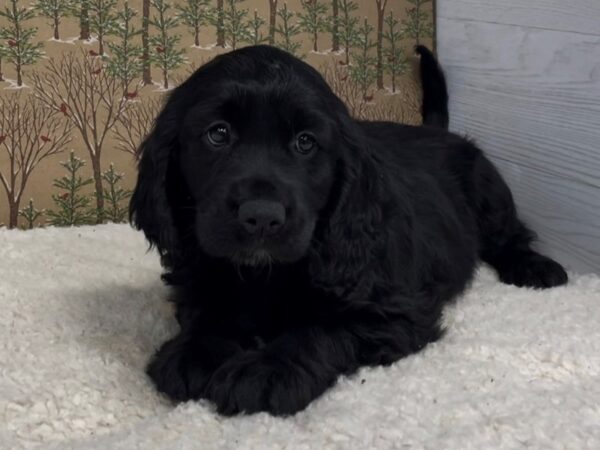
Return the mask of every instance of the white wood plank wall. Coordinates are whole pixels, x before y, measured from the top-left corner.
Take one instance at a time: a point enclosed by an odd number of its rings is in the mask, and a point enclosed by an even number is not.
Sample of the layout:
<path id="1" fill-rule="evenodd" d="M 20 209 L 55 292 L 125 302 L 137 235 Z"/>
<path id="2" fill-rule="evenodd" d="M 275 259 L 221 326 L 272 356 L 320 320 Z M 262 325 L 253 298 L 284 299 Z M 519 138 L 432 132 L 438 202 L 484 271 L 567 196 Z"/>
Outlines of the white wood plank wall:
<path id="1" fill-rule="evenodd" d="M 600 0 L 437 0 L 438 56 L 447 73 L 451 100 L 450 104 L 451 130 L 474 137 L 502 172 L 512 189 L 522 216 L 540 236 L 538 247 L 575 271 L 600 273 Z"/>

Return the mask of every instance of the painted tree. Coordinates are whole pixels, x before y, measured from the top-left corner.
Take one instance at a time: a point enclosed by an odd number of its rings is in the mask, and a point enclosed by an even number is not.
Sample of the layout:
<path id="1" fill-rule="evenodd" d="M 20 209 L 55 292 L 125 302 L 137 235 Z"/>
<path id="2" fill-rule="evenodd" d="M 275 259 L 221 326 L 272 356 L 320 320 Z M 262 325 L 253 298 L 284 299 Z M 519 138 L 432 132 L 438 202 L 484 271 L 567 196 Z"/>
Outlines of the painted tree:
<path id="1" fill-rule="evenodd" d="M 162 73 L 163 79 L 163 88 L 168 90 L 169 86 L 168 76 L 170 72 L 178 67 L 185 61 L 184 56 L 185 50 L 176 48 L 182 36 L 171 32 L 179 25 L 179 19 L 174 15 L 170 15 L 171 6 L 166 0 L 151 0 L 151 4 L 155 8 L 156 13 L 149 23 L 155 28 L 157 33 L 154 35 L 150 36 L 150 43 L 153 48 L 151 55 L 151 61 L 159 67 Z"/>
<path id="2" fill-rule="evenodd" d="M 364 100 L 370 100 L 369 89 L 377 75 L 376 68 L 376 59 L 372 55 L 372 49 L 377 45 L 371 40 L 371 35 L 373 28 L 368 22 L 366 18 L 361 26 L 357 31 L 358 33 L 356 42 L 358 48 L 358 52 L 352 54 L 354 63 L 350 68 L 350 76 L 360 87 Z"/>
<path id="3" fill-rule="evenodd" d="M 104 207 L 101 158 L 105 142 L 110 132 L 124 111 L 128 102 L 123 95 L 122 81 L 110 75 L 99 58 L 90 58 L 83 50 L 79 52 L 65 52 L 58 58 L 50 58 L 43 72 L 33 73 L 34 93 L 47 107 L 59 112 L 73 125 L 75 130 L 79 133 L 91 160 L 94 182 L 97 218 L 97 222 L 101 224 Z"/>
<path id="4" fill-rule="evenodd" d="M 336 95 L 342 100 L 347 107 L 351 115 L 357 119 L 361 119 L 365 118 L 367 107 L 367 102 L 364 98 L 361 87 L 349 76 L 348 69 L 349 68 L 339 65 L 334 59 L 327 64 L 323 65 L 320 70 L 328 84 Z"/>
<path id="5" fill-rule="evenodd" d="M 144 98 L 140 102 L 128 103 L 123 113 L 119 117 L 118 121 L 113 129 L 116 143 L 116 148 L 137 157 L 139 147 L 141 143 L 151 130 L 155 119 L 163 105 L 163 98 L 158 96 Z"/>
<path id="6" fill-rule="evenodd" d="M 217 46 L 224 48 L 226 44 L 225 40 L 224 19 L 224 0 L 217 0 L 217 6 L 214 12 L 213 18 L 213 23 L 216 28 L 217 34 Z"/>
<path id="7" fill-rule="evenodd" d="M 392 86 L 392 92 L 396 93 L 396 85 L 398 76 L 405 72 L 408 67 L 408 60 L 401 45 L 402 33 L 398 26 L 399 22 L 394 16 L 392 10 L 385 19 L 386 29 L 383 34 L 383 37 L 386 45 L 383 51 L 384 61 L 383 69 L 391 76 Z"/>
<path id="8" fill-rule="evenodd" d="M 85 165 L 85 161 L 75 156 L 73 151 L 70 152 L 69 160 L 59 163 L 66 169 L 67 174 L 60 178 L 54 180 L 53 186 L 65 192 L 58 194 L 53 194 L 52 198 L 58 209 L 47 211 L 48 223 L 55 226 L 76 226 L 80 225 L 91 224 L 96 221 L 96 215 L 93 209 L 90 209 L 91 200 L 90 196 L 82 193 L 83 188 L 93 183 L 93 178 L 83 178 L 79 172 Z"/>
<path id="9" fill-rule="evenodd" d="M 437 27 L 435 21 L 436 16 L 437 18 L 437 2 L 432 0 L 431 15 L 432 21 L 430 25 L 431 25 L 432 51 L 435 55 L 437 52 Z"/>
<path id="10" fill-rule="evenodd" d="M 25 28 L 25 22 L 35 17 L 35 11 L 31 8 L 19 6 L 19 0 L 9 0 L 7 5 L 4 10 L 0 10 L 0 17 L 4 17 L 7 21 L 8 25 L 0 29 L 0 39 L 5 40 L 7 44 L 5 48 L 5 58 L 14 65 L 17 76 L 17 86 L 21 87 L 23 85 L 22 74 L 23 68 L 28 65 L 34 64 L 42 55 L 42 43 L 33 43 L 33 39 L 37 32 L 37 28 L 33 27 Z"/>
<path id="11" fill-rule="evenodd" d="M 144 86 L 152 84 L 151 69 L 151 65 L 149 45 L 150 8 L 150 0 L 143 0 L 142 3 L 142 64 L 142 83 Z"/>
<path id="12" fill-rule="evenodd" d="M 53 29 L 53 37 L 56 41 L 60 39 L 59 27 L 62 19 L 70 15 L 76 6 L 75 0 L 37 0 L 33 6 L 38 14 L 51 20 Z"/>
<path id="13" fill-rule="evenodd" d="M 204 57 L 199 60 L 192 60 L 187 63 L 182 70 L 177 71 L 171 78 L 172 80 L 172 86 L 179 86 L 184 82 L 192 75 L 203 65 L 218 55 L 214 54 L 213 56 Z"/>
<path id="14" fill-rule="evenodd" d="M 104 196 L 106 200 L 105 214 L 104 216 L 108 221 L 118 223 L 126 222 L 128 215 L 128 206 L 126 202 L 132 195 L 132 191 L 121 187 L 120 185 L 124 177 L 124 173 L 119 173 L 115 171 L 113 162 L 111 163 L 108 170 L 105 171 L 102 175 L 105 185 Z"/>
<path id="15" fill-rule="evenodd" d="M 44 209 L 41 210 L 35 209 L 33 199 L 30 199 L 27 206 L 24 208 L 19 210 L 18 215 L 26 220 L 26 224 L 21 227 L 24 229 L 33 229 L 35 225 L 36 221 L 37 221 L 44 215 L 45 211 Z"/>
<path id="16" fill-rule="evenodd" d="M 183 4 L 175 6 L 179 13 L 179 17 L 182 23 L 192 30 L 194 34 L 194 45 L 199 48 L 200 42 L 199 38 L 201 27 L 209 22 L 210 14 L 210 7 L 209 9 L 210 0 L 186 0 Z"/>
<path id="17" fill-rule="evenodd" d="M 141 34 L 142 30 L 134 28 L 133 21 L 137 13 L 125 2 L 122 9 L 117 14 L 117 21 L 114 33 L 118 38 L 118 42 L 109 42 L 107 43 L 112 55 L 108 61 L 106 67 L 110 75 L 118 78 L 121 82 L 123 91 L 123 95 L 128 95 L 127 88 L 141 73 L 143 69 L 142 52 L 142 48 L 134 44 L 133 39 L 137 36 Z"/>
<path id="18" fill-rule="evenodd" d="M 338 21 L 338 30 L 340 41 L 344 46 L 345 61 L 345 65 L 350 64 L 350 53 L 352 48 L 357 44 L 359 36 L 358 29 L 358 25 L 359 21 L 358 17 L 355 17 L 351 14 L 358 9 L 358 5 L 351 0 L 338 0 L 339 2 L 340 13 Z"/>
<path id="19" fill-rule="evenodd" d="M 276 25 L 277 12 L 278 0 L 269 0 L 269 36 L 268 41 L 269 45 L 275 45 Z"/>
<path id="20" fill-rule="evenodd" d="M 383 89 L 383 75 L 384 71 L 383 62 L 383 35 L 384 23 L 385 11 L 387 4 L 387 0 L 375 0 L 377 9 L 377 63 L 376 67 L 377 75 L 377 89 Z"/>
<path id="21" fill-rule="evenodd" d="M 404 32 L 404 37 L 412 39 L 415 41 L 416 45 L 420 44 L 422 39 L 433 37 L 433 26 L 431 22 L 431 17 L 425 6 L 426 4 L 431 2 L 433 0 L 408 0 L 406 1 L 414 6 L 406 9 L 406 18 L 403 22 Z"/>
<path id="22" fill-rule="evenodd" d="M 18 93 L 8 96 L 0 96 L 0 152 L 3 163 L 0 167 L 0 182 L 4 188 L 7 197 L 9 209 L 9 229 L 17 226 L 19 208 L 22 197 L 32 173 L 44 159 L 62 151 L 71 140 L 71 124 L 65 120 L 54 110 L 47 108 L 33 97 L 34 96 Z"/>
<path id="23" fill-rule="evenodd" d="M 328 28 L 331 34 L 332 40 L 332 51 L 335 52 L 339 51 L 340 40 L 339 31 L 339 0 L 332 0 L 332 14 L 329 19 Z"/>
<path id="24" fill-rule="evenodd" d="M 74 9 L 73 14 L 74 15 L 79 17 L 80 34 L 79 39 L 82 40 L 90 40 L 90 33 L 89 10 L 89 0 L 79 0 L 79 7 Z"/>
<path id="25" fill-rule="evenodd" d="M 3 60 L 8 54 L 7 49 L 4 45 L 0 43 L 0 82 L 4 81 L 2 69 L 2 64 Z M 0 36 L 2 33 L 0 29 L 0 31 Z"/>
<path id="26" fill-rule="evenodd" d="M 104 54 L 104 41 L 106 36 L 113 34 L 118 27 L 117 15 L 113 12 L 117 4 L 117 0 L 88 0 L 89 21 L 89 25 L 91 33 L 96 33 L 98 41 L 98 54 L 102 57 Z"/>
<path id="27" fill-rule="evenodd" d="M 266 24 L 266 20 L 258 15 L 258 11 L 254 10 L 253 17 L 249 20 L 247 24 L 248 34 L 245 40 L 252 45 L 257 45 L 263 43 L 268 39 L 263 36 L 263 34 L 261 31 L 262 27 Z"/>
<path id="28" fill-rule="evenodd" d="M 247 22 L 245 20 L 248 14 L 248 10 L 240 8 L 240 5 L 246 0 L 227 0 L 223 16 L 223 27 L 225 35 L 225 40 L 234 51 L 240 42 L 248 40 L 251 32 Z"/>
<path id="29" fill-rule="evenodd" d="M 401 94 L 401 99 L 390 97 L 380 99 L 377 103 L 369 104 L 364 113 L 363 119 L 373 121 L 388 121 L 411 125 L 421 125 L 420 118 L 419 107 L 414 108 L 414 99 L 419 96 L 414 94 L 418 93 L 417 86 L 415 86 L 415 91 L 410 93 L 408 91 Z"/>
<path id="30" fill-rule="evenodd" d="M 284 7 L 279 10 L 277 14 L 280 19 L 280 23 L 276 28 L 276 33 L 281 36 L 281 39 L 276 43 L 277 47 L 297 56 L 302 56 L 297 54 L 298 51 L 301 47 L 301 43 L 293 40 L 295 37 L 301 33 L 301 29 L 298 23 L 294 20 L 295 14 L 294 12 L 287 9 L 287 3 L 284 3 Z"/>
<path id="31" fill-rule="evenodd" d="M 326 31 L 327 27 L 327 6 L 318 0 L 301 0 L 301 4 L 304 10 L 303 14 L 299 14 L 299 24 L 302 30 L 311 36 L 314 52 L 318 52 L 318 36 L 320 32 Z"/>

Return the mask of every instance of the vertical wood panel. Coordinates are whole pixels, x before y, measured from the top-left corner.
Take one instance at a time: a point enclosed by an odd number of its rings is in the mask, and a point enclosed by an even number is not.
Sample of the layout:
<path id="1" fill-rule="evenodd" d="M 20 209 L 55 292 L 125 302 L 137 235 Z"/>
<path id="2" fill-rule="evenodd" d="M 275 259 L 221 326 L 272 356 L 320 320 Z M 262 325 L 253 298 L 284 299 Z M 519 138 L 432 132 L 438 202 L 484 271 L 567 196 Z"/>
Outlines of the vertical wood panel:
<path id="1" fill-rule="evenodd" d="M 553 0 L 536 0 L 527 7 L 520 5 L 519 14 L 515 16 L 513 1 L 503 3 L 484 1 L 478 5 L 476 15 L 469 14 L 463 9 L 468 0 L 440 0 L 438 8 L 438 50 L 441 61 L 447 72 L 451 101 L 450 109 L 452 130 L 474 137 L 504 174 L 512 189 L 523 217 L 540 234 L 540 248 L 576 271 L 600 273 L 600 32 L 596 35 L 565 31 L 570 25 L 556 27 L 556 10 L 552 8 Z M 587 0 L 576 0 L 570 4 L 572 13 L 590 10 Z M 515 25 L 497 23 L 498 8 L 507 8 L 501 18 L 519 17 Z M 547 14 L 555 18 L 540 26 L 539 10 L 548 5 Z M 450 11 L 454 11 L 453 19 L 444 18 Z M 595 19 L 600 25 L 600 5 Z M 465 13 L 465 19 L 456 16 L 457 11 Z M 546 29 L 554 25 L 559 31 Z"/>
<path id="2" fill-rule="evenodd" d="M 439 0 L 438 17 L 525 26 L 560 31 L 567 31 L 597 35 L 600 34 L 600 1 L 596 0 L 462 0 Z"/>

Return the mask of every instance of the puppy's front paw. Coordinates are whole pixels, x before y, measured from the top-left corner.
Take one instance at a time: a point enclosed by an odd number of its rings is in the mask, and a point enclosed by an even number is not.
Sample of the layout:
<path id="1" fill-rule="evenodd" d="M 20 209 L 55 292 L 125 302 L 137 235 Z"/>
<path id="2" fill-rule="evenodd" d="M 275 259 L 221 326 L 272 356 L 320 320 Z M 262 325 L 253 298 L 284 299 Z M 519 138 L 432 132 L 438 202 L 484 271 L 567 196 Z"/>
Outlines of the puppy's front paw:
<path id="1" fill-rule="evenodd" d="M 511 259 L 510 263 L 498 271 L 500 278 L 504 283 L 511 284 L 522 287 L 531 287 L 541 289 L 564 285 L 568 280 L 568 276 L 562 265 L 547 257 L 532 251 L 517 254 Z"/>
<path id="2" fill-rule="evenodd" d="M 254 413 L 262 411 L 281 416 L 290 415 L 304 409 L 311 401 L 325 390 L 328 385 L 320 387 L 314 378 L 310 377 L 303 369 L 287 362 L 268 358 L 260 352 L 253 351 L 231 360 L 222 365 L 212 376 L 206 390 L 206 398 L 214 402 L 219 413 L 226 415 L 232 415 L 240 413 Z"/>
<path id="3" fill-rule="evenodd" d="M 147 368 L 147 373 L 154 383 L 158 391 L 163 393 L 175 401 L 186 401 L 203 397 L 205 388 L 210 377 L 217 367 L 229 358 L 241 352 L 241 347 L 236 342 L 217 337 L 207 336 L 193 338 L 186 335 L 181 334 L 171 340 L 166 342 L 154 356 Z"/>
<path id="4" fill-rule="evenodd" d="M 188 342 L 180 337 L 176 338 L 166 342 L 156 354 L 148 365 L 146 371 L 158 391 L 165 394 L 174 401 L 183 401 L 199 398 L 205 383 L 207 377 L 202 368 L 195 364 L 189 353 Z"/>

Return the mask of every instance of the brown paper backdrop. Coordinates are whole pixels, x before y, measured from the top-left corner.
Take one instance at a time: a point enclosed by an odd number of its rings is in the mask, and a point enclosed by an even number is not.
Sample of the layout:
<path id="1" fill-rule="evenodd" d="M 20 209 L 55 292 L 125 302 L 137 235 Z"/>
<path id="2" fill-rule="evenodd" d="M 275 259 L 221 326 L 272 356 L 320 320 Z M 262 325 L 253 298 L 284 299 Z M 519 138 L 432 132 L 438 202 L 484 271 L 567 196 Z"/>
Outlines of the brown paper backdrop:
<path id="1" fill-rule="evenodd" d="M 415 78 L 412 49 L 417 42 L 432 47 L 435 33 L 432 0 L 332 0 L 212 0 L 170 1 L 64 0 L 57 28 L 49 10 L 47 18 L 41 14 L 51 1 L 4 0 L 0 20 L 0 175 L 0 225 L 25 228 L 50 224 L 65 225 L 125 220 L 129 192 L 135 181 L 135 148 L 149 128 L 165 94 L 189 75 L 194 69 L 218 54 L 257 41 L 254 29 L 259 31 L 258 40 L 289 49 L 322 72 L 356 117 L 418 123 L 420 94 Z M 197 6 L 201 20 L 196 47 L 194 26 L 185 24 L 182 9 Z M 84 164 L 72 177 L 61 163 L 69 160 L 71 150 Z M 125 2 L 136 14 L 128 20 L 133 35 L 124 40 Z M 334 51 L 333 8 L 338 5 L 338 50 Z M 141 32 L 145 7 L 149 9 L 148 46 Z M 110 184 L 107 172 L 111 166 L 124 177 Z M 395 42 L 391 41 L 390 18 L 398 22 L 394 28 Z M 380 59 L 377 45 L 379 24 L 382 29 Z M 98 212 L 98 192 L 104 199 L 103 212 Z M 275 14 L 275 27 L 271 39 L 270 24 L 271 13 Z M 20 35 L 15 35 L 15 10 L 19 19 Z M 115 45 L 123 46 L 126 41 L 129 50 L 120 54 Z M 31 64 L 18 65 L 18 55 Z M 162 66 L 167 65 L 167 90 Z M 73 181 L 78 179 L 82 187 L 72 188 Z M 350 44 L 347 56 L 345 49 L 345 36 Z M 55 183 L 67 175 L 62 187 Z M 166 8 L 161 24 L 160 7 Z M 129 68 L 130 75 L 123 76 L 124 68 Z M 313 48 L 316 35 L 317 51 Z M 34 206 L 28 209 L 30 198 Z M 220 4 L 223 12 L 219 21 Z M 18 86 L 19 71 L 22 85 Z"/>

